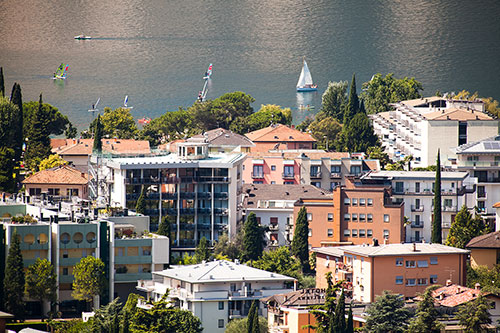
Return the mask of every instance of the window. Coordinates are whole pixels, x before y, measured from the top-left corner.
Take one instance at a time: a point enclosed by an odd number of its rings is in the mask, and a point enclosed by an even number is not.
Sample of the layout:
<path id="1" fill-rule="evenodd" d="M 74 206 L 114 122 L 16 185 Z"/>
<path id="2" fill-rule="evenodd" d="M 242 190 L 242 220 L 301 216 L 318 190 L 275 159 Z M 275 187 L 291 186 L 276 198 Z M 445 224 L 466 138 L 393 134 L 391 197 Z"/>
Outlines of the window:
<path id="1" fill-rule="evenodd" d="M 330 191 L 333 191 L 335 188 L 336 187 L 340 185 L 339 182 L 330 182 Z"/>
<path id="2" fill-rule="evenodd" d="M 223 301 L 219 301 L 218 304 L 218 309 L 220 310 L 224 310 L 224 303 Z"/>
<path id="3" fill-rule="evenodd" d="M 29 191 L 29 195 L 32 196 L 37 196 L 41 195 L 41 188 L 30 188 Z"/>
<path id="4" fill-rule="evenodd" d="M 389 214 L 384 214 L 384 222 L 390 222 L 390 218 Z"/>
<path id="5" fill-rule="evenodd" d="M 367 201 L 367 205 L 369 206 L 373 206 L 373 199 L 372 198 L 368 198 Z"/>
<path id="6" fill-rule="evenodd" d="M 420 192 L 420 182 L 416 182 L 415 185 L 415 192 L 418 193 Z"/>
<path id="7" fill-rule="evenodd" d="M 416 263 L 415 260 L 406 260 L 406 268 L 414 268 L 416 267 Z"/>
<path id="8" fill-rule="evenodd" d="M 452 199 L 444 199 L 444 201 L 443 206 L 448 207 L 452 207 Z"/>
<path id="9" fill-rule="evenodd" d="M 60 189 L 58 188 L 49 188 L 48 191 L 48 195 L 53 195 L 58 196 L 60 193 Z"/>
<path id="10" fill-rule="evenodd" d="M 331 166 L 331 173 L 341 173 L 341 166 Z"/>
<path id="11" fill-rule="evenodd" d="M 358 204 L 358 199 L 357 198 L 353 198 L 352 200 L 352 204 L 353 206 L 357 206 Z"/>
<path id="12" fill-rule="evenodd" d="M 62 275 L 68 275 L 68 268 L 64 267 L 62 270 Z"/>
<path id="13" fill-rule="evenodd" d="M 366 204 L 366 199 L 362 198 L 360 198 L 359 201 L 359 205 L 361 206 L 365 206 Z"/>
<path id="14" fill-rule="evenodd" d="M 313 177 L 320 177 L 321 173 L 320 172 L 320 166 L 313 165 L 315 166 L 310 166 L 310 176 Z"/>
<path id="15" fill-rule="evenodd" d="M 344 221 L 349 221 L 350 219 L 350 214 L 344 214 Z"/>
<path id="16" fill-rule="evenodd" d="M 358 221 L 358 217 L 357 214 L 353 213 L 351 216 L 351 218 L 353 222 L 357 222 Z"/>
<path id="17" fill-rule="evenodd" d="M 328 213 L 328 221 L 331 222 L 333 221 L 333 213 Z"/>
<path id="18" fill-rule="evenodd" d="M 420 285 L 427 285 L 427 278 L 418 278 L 417 280 L 417 284 Z"/>
<path id="19" fill-rule="evenodd" d="M 414 278 L 410 278 L 412 279 L 407 279 L 406 281 L 406 285 L 409 286 L 415 286 L 416 284 L 416 279 Z"/>
<path id="20" fill-rule="evenodd" d="M 389 230 L 384 230 L 383 233 L 383 237 L 387 239 L 388 237 L 389 239 Z"/>
<path id="21" fill-rule="evenodd" d="M 276 184 L 276 181 L 271 181 L 271 184 Z"/>
<path id="22" fill-rule="evenodd" d="M 344 200 L 344 204 L 346 205 L 350 205 L 350 199 L 349 198 L 345 198 Z"/>
<path id="23" fill-rule="evenodd" d="M 395 283 L 399 285 L 402 285 L 403 283 L 403 276 L 396 276 L 396 280 Z"/>
<path id="24" fill-rule="evenodd" d="M 430 264 L 433 265 L 437 265 L 438 263 L 438 258 L 436 257 L 430 257 Z"/>
<path id="25" fill-rule="evenodd" d="M 364 229 L 359 229 L 359 237 L 366 237 L 366 230 Z"/>
<path id="26" fill-rule="evenodd" d="M 402 182 L 396 182 L 395 185 L 396 185 L 395 187 L 395 191 L 396 193 L 400 193 L 404 192 L 404 183 Z"/>
<path id="27" fill-rule="evenodd" d="M 321 182 L 311 182 L 311 186 L 312 185 L 316 187 L 321 188 Z"/>
<path id="28" fill-rule="evenodd" d="M 68 258 L 68 251 L 64 251 L 63 254 L 63 258 Z"/>
<path id="29" fill-rule="evenodd" d="M 333 237 L 333 229 L 328 229 L 327 232 L 328 237 Z"/>
<path id="30" fill-rule="evenodd" d="M 430 283 L 432 284 L 436 284 L 438 280 L 438 276 L 436 275 L 430 275 Z"/>
<path id="31" fill-rule="evenodd" d="M 285 181 L 284 184 L 287 185 L 291 185 L 295 184 L 294 181 Z"/>
<path id="32" fill-rule="evenodd" d="M 344 235 L 345 237 L 349 237 L 350 235 L 350 230 L 348 229 L 344 229 Z"/>
<path id="33" fill-rule="evenodd" d="M 67 196 L 78 196 L 79 191 L 77 190 L 79 189 L 67 189 Z"/>
<path id="34" fill-rule="evenodd" d="M 311 237 L 312 235 L 312 230 L 310 227 L 308 230 L 308 237 Z"/>
<path id="35" fill-rule="evenodd" d="M 366 215 L 364 214 L 359 214 L 359 221 L 361 222 L 365 222 L 366 218 Z"/>
<path id="36" fill-rule="evenodd" d="M 367 237 L 372 237 L 373 236 L 373 232 L 372 229 L 367 229 Z"/>
<path id="37" fill-rule="evenodd" d="M 271 165 L 271 171 L 275 171 L 276 170 L 276 166 L 275 165 Z"/>
<path id="38" fill-rule="evenodd" d="M 263 170 L 263 165 L 253 165 L 252 179 L 253 178 L 263 178 L 264 173 Z"/>
<path id="39" fill-rule="evenodd" d="M 307 213 L 307 219 L 308 221 L 312 221 L 312 213 Z"/>
<path id="40" fill-rule="evenodd" d="M 352 229 L 352 237 L 358 237 L 358 230 L 356 229 Z"/>
<path id="41" fill-rule="evenodd" d="M 294 166 L 292 165 L 285 165 L 284 168 L 284 176 L 287 177 L 294 177 Z"/>
<path id="42" fill-rule="evenodd" d="M 396 266 L 403 266 L 403 258 L 396 258 L 395 261 L 396 262 Z"/>
<path id="43" fill-rule="evenodd" d="M 428 263 L 427 260 L 420 260 L 417 262 L 418 266 L 419 267 L 428 267 Z"/>
<path id="44" fill-rule="evenodd" d="M 219 319 L 218 322 L 218 328 L 224 328 L 224 319 Z"/>
<path id="45" fill-rule="evenodd" d="M 373 220 L 373 215 L 371 214 L 367 214 L 367 222 L 372 222 Z"/>
<path id="46" fill-rule="evenodd" d="M 354 175 L 359 175 L 361 172 L 361 166 L 351 166 L 350 169 L 350 173 Z"/>

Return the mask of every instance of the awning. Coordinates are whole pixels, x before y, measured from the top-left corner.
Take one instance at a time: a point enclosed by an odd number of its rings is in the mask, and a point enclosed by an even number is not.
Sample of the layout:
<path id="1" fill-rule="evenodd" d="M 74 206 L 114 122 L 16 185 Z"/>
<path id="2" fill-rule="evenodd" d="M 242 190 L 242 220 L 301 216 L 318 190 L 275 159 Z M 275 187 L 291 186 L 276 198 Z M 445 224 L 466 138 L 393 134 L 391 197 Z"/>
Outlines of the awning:
<path id="1" fill-rule="evenodd" d="M 262 159 L 253 159 L 252 162 L 254 164 L 262 164 L 262 165 L 264 164 L 264 160 Z"/>
<path id="2" fill-rule="evenodd" d="M 295 163 L 295 161 L 293 160 L 284 160 L 283 163 L 283 165 L 294 165 Z"/>
<path id="3" fill-rule="evenodd" d="M 321 165 L 322 163 L 322 161 L 320 160 L 310 160 L 310 164 L 313 165 Z"/>

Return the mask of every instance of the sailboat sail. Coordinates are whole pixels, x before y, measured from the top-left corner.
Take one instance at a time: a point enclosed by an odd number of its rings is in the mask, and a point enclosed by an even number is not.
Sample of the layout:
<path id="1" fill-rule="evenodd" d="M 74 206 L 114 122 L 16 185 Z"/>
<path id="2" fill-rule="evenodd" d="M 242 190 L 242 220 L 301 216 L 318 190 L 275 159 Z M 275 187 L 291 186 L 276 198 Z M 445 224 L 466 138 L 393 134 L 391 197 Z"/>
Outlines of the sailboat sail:
<path id="1" fill-rule="evenodd" d="M 310 72 L 306 61 L 304 59 L 303 63 L 303 67 L 297 84 L 297 87 L 303 87 L 307 85 L 311 85 L 313 84 L 312 77 Z"/>
<path id="2" fill-rule="evenodd" d="M 57 69 L 55 73 L 56 76 L 59 76 L 63 74 L 65 66 L 62 62 L 61 64 Z"/>
<path id="3" fill-rule="evenodd" d="M 128 95 L 126 95 L 123 104 L 124 102 L 124 106 L 127 107 L 128 99 Z"/>

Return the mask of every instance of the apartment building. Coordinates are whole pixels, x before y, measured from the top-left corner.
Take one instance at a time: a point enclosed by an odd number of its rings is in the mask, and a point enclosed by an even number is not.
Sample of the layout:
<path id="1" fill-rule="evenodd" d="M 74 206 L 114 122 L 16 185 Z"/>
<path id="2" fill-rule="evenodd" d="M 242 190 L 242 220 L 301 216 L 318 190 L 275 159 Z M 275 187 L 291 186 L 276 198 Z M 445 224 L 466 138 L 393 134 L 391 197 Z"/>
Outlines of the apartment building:
<path id="1" fill-rule="evenodd" d="M 268 232 L 266 232 L 266 240 L 269 248 L 280 246 L 289 245 L 292 237 L 294 202 L 301 198 L 315 198 L 320 197 L 327 198 L 331 201 L 331 193 L 311 185 L 291 185 L 249 184 L 243 184 L 243 191 L 244 195 L 243 202 L 243 209 L 245 216 L 252 212 L 256 215 L 259 224 L 268 228 Z"/>
<path id="2" fill-rule="evenodd" d="M 369 303 L 374 301 L 376 296 L 381 295 L 385 289 L 394 293 L 403 295 L 407 299 L 412 298 L 423 292 L 430 285 L 436 284 L 445 285 L 447 280 L 460 285 L 466 285 L 466 262 L 469 251 L 439 244 L 420 243 L 390 244 L 379 245 L 375 240 L 372 245 L 360 245 L 333 247 L 315 248 L 316 256 L 316 287 L 321 288 L 326 288 L 327 284 L 325 276 L 327 272 L 332 272 L 338 280 L 345 279 L 351 284 L 352 300 Z"/>
<path id="3" fill-rule="evenodd" d="M 406 227 L 405 242 L 418 242 L 423 241 L 430 242 L 431 238 L 433 209 L 434 189 L 435 172 L 429 171 L 381 171 L 369 173 L 361 178 L 362 183 L 376 183 L 388 185 L 392 188 L 392 194 L 394 202 L 404 202 L 404 211 L 403 215 L 409 219 L 409 223 Z M 443 239 L 446 239 L 455 217 L 458 212 L 464 204 L 470 207 L 474 207 L 474 180 L 470 178 L 466 172 L 447 172 L 441 171 L 442 209 L 442 227 Z"/>
<path id="4" fill-rule="evenodd" d="M 204 330 L 208 332 L 223 332 L 229 320 L 246 317 L 254 300 L 258 300 L 258 315 L 267 317 L 267 309 L 260 304 L 259 299 L 266 297 L 295 290 L 296 280 L 290 277 L 257 269 L 241 264 L 237 260 L 233 262 L 221 260 L 201 263 L 196 265 L 182 266 L 166 270 L 153 272 L 153 279 L 148 281 L 138 281 L 137 290 L 147 293 L 148 300 L 156 301 L 168 293 L 168 299 L 173 302 L 176 307 L 190 311 L 201 320 Z M 147 308 L 152 305 L 144 304 L 139 305 Z"/>
<path id="5" fill-rule="evenodd" d="M 500 231 L 496 231 L 484 235 L 478 236 L 470 240 L 466 246 L 467 249 L 470 250 L 470 263 L 473 268 L 476 268 L 480 266 L 486 266 L 490 269 L 493 269 L 496 265 L 500 264 Z"/>
<path id="6" fill-rule="evenodd" d="M 249 153 L 243 165 L 243 181 L 247 184 L 251 183 L 256 184 L 309 184 L 327 190 L 333 190 L 336 186 L 345 185 L 345 176 L 360 176 L 370 171 L 376 171 L 380 170 L 380 165 L 378 160 L 367 160 L 354 158 L 350 153 L 344 152 L 329 152 L 314 150 L 298 150 L 296 151 L 283 151 L 255 152 Z"/>
<path id="7" fill-rule="evenodd" d="M 450 149 L 457 146 L 498 134 L 498 121 L 484 111 L 484 103 L 480 101 L 455 100 L 434 96 L 432 97 L 404 101 L 394 104 L 394 110 L 380 113 L 370 116 L 373 122 L 374 130 L 379 137 L 386 151 L 393 160 L 402 159 L 406 156 L 412 155 L 414 158 L 412 162 L 413 166 L 425 167 L 435 164 L 438 148 L 441 152 L 441 164 L 448 166 L 456 156 Z"/>
<path id="8" fill-rule="evenodd" d="M 226 129 L 221 128 L 217 128 L 194 136 L 191 138 L 187 139 L 187 141 L 198 141 L 202 139 L 209 144 L 209 153 L 230 153 L 234 152 L 249 153 L 252 147 L 255 147 L 255 145 L 250 139 L 245 136 L 238 134 Z"/>
<path id="9" fill-rule="evenodd" d="M 295 126 L 289 127 L 282 124 L 272 124 L 274 125 L 245 134 L 245 136 L 251 140 L 255 145 L 251 150 L 253 152 L 266 152 L 270 150 L 311 149 L 316 149 L 316 140 L 308 133 L 301 132 L 293 127 Z"/>
<path id="10" fill-rule="evenodd" d="M 474 142 L 462 145 L 454 149 L 454 151 L 457 157 L 453 164 L 453 168 L 460 171 L 467 172 L 469 176 L 477 179 L 477 185 L 474 200 L 474 205 L 478 207 L 484 218 L 493 224 L 495 217 L 495 213 L 494 204 L 500 201 L 500 136 L 493 136 L 488 138 Z"/>
<path id="11" fill-rule="evenodd" d="M 178 254 L 182 251 L 193 251 L 203 236 L 213 244 L 226 231 L 230 237 L 235 235 L 237 221 L 241 219 L 241 207 L 237 207 L 241 200 L 241 187 L 242 183 L 241 168 L 245 155 L 240 153 L 230 154 L 209 154 L 208 145 L 203 140 L 178 143 L 176 154 L 158 155 L 132 158 L 108 157 L 99 158 L 99 180 L 105 185 L 101 190 L 109 199 L 111 206 L 134 209 L 141 192 L 144 188 L 147 204 L 146 215 L 151 216 L 152 230 L 156 230 L 158 223 L 164 217 L 170 222 L 173 233 L 173 250 Z M 93 161 L 97 163 L 97 158 L 93 156 Z"/>
<path id="12" fill-rule="evenodd" d="M 405 240 L 404 219 L 404 202 L 394 203 L 392 199 L 390 186 L 375 184 L 365 184 L 352 177 L 348 178 L 345 186 L 336 187 L 333 192 L 333 200 L 324 198 L 301 199 L 295 203 L 294 212 L 294 219 L 296 219 L 301 208 L 306 206 L 309 223 L 309 245 L 313 247 L 371 243 L 372 238 L 384 239 L 390 243 L 399 243 Z"/>

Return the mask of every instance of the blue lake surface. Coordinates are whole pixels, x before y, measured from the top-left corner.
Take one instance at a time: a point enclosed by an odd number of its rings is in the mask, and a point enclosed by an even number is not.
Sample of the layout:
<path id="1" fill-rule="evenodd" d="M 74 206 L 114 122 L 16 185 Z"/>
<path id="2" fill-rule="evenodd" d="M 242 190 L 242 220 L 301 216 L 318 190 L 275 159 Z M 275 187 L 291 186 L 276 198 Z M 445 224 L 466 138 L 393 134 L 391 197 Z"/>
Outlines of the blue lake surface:
<path id="1" fill-rule="evenodd" d="M 321 95 L 329 81 L 349 80 L 356 73 L 358 88 L 375 73 L 395 73 L 396 77 L 413 76 L 423 83 L 426 95 L 432 95 L 437 89 L 441 92 L 467 90 L 500 99 L 500 1 L 488 0 L 466 1 L 440 0 L 388 1 L 343 0 L 307 1 L 300 0 L 206 1 L 72 0 L 1 0 L 0 5 L 0 66 L 3 66 L 8 94 L 14 82 L 21 83 L 24 100 L 37 100 L 41 91 L 45 101 L 59 108 L 81 131 L 93 119 L 87 110 L 100 97 L 100 108 L 121 106 L 127 94 L 134 118 L 157 117 L 165 112 L 192 105 L 203 85 L 202 77 L 209 63 L 215 65 L 207 98 L 214 98 L 231 91 L 243 91 L 255 97 L 254 109 L 258 110 L 261 104 L 276 104 L 294 109 L 294 123 L 298 122 L 314 111 L 299 111 L 299 104 L 321 107 Z M 301 68 L 302 56 L 306 56 L 314 80 L 319 86 L 318 93 L 296 94 L 295 87 Z M 68 80 L 56 83 L 50 78 L 61 62 L 69 64 Z M 74 40 L 73 36 L 84 33 L 95 38 L 87 41 Z"/>

